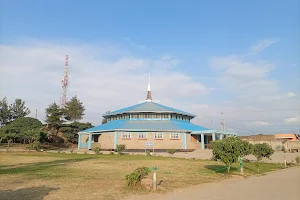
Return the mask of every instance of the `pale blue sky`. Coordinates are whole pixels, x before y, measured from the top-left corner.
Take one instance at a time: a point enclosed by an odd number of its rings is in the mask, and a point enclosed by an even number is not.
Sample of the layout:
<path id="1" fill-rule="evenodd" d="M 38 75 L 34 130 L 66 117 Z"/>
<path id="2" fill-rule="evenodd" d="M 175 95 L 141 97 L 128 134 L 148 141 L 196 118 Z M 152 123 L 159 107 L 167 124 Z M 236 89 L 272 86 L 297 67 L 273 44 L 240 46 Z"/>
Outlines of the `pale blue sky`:
<path id="1" fill-rule="evenodd" d="M 193 94 L 188 100 L 184 94 L 173 97 L 171 93 L 167 96 L 158 96 L 163 103 L 173 102 L 173 106 L 179 106 L 184 104 L 183 109 L 189 109 L 190 105 L 208 105 L 209 111 L 195 110 L 197 115 L 210 116 L 205 119 L 200 119 L 196 123 L 207 125 L 213 119 L 216 127 L 219 115 L 214 117 L 206 113 L 213 112 L 218 113 L 228 107 L 229 111 L 250 108 L 261 109 L 287 109 L 300 108 L 296 98 L 300 97 L 299 88 L 300 22 L 299 1 L 295 0 L 284 1 L 280 0 L 248 1 L 227 0 L 193 1 L 162 0 L 142 1 L 135 0 L 121 1 L 100 1 L 92 0 L 82 1 L 60 0 L 43 1 L 37 0 L 0 0 L 1 14 L 0 44 L 5 48 L 19 48 L 18 44 L 29 49 L 33 46 L 41 48 L 50 45 L 49 50 L 54 46 L 68 49 L 66 53 L 70 54 L 70 63 L 76 63 L 72 50 L 80 55 L 91 53 L 85 60 L 92 63 L 85 67 L 93 73 L 97 66 L 91 67 L 95 61 L 102 66 L 104 61 L 110 63 L 109 66 L 116 66 L 119 61 L 125 58 L 137 59 L 139 68 L 131 69 L 123 72 L 119 71 L 121 79 L 127 79 L 129 75 L 140 76 L 150 70 L 154 80 L 164 73 L 166 78 L 181 74 L 186 76 L 179 81 L 187 81 L 187 86 L 180 89 L 198 92 L 200 96 Z M 293 113 L 285 113 L 280 117 L 273 119 L 273 114 L 263 117 L 255 115 L 245 117 L 245 121 L 237 122 L 242 117 L 232 114 L 228 116 L 230 123 L 241 128 L 270 131 L 283 131 L 300 130 L 298 125 L 285 123 L 284 119 L 295 118 L 296 122 L 300 122 L 300 114 L 298 110 Z M 89 112 L 94 104 L 88 102 L 86 118 L 96 124 L 102 120 L 95 119 L 106 109 L 101 107 L 98 113 Z M 247 120 L 257 120 L 274 125 L 261 127 L 246 126 Z M 13 98 L 18 95 L 17 90 L 4 91 L 1 95 Z M 74 91 L 79 90 L 74 83 L 77 79 L 75 71 L 70 82 Z M 122 107 L 122 103 L 113 103 L 105 106 L 115 109 Z M 1 62 L 1 68 L 5 69 L 16 64 Z M 62 70 L 46 68 L 51 73 L 63 74 Z M 279 130 L 271 120 L 276 120 L 284 127 Z M 204 94 L 200 92 L 199 86 L 204 86 L 209 92 Z M 26 62 L 36 64 L 35 59 L 26 57 Z M 49 58 L 48 64 L 52 53 L 46 52 L 41 55 Z M 139 99 L 128 99 L 128 104 L 134 104 Z M 169 65 L 163 72 L 158 65 Z M 58 85 L 52 96 L 59 96 Z M 284 95 L 294 98 L 292 100 L 282 99 Z M 128 82 L 128 87 L 132 87 L 136 83 Z M 12 59 L 19 60 L 11 53 Z M 104 95 L 116 98 L 108 93 Z M 233 64 L 233 69 L 226 69 Z M 156 83 L 158 87 L 163 83 Z M 34 100 L 35 105 L 40 103 Z M 87 94 L 78 92 L 83 96 Z M 25 54 L 18 52 L 21 56 Z"/>

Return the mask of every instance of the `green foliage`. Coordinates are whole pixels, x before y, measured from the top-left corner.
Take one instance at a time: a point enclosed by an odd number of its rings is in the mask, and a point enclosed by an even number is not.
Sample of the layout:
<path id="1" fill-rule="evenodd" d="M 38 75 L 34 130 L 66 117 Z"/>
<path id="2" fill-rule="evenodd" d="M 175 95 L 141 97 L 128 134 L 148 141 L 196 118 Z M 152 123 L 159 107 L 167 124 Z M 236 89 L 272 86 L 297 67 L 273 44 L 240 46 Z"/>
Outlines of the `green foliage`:
<path id="1" fill-rule="evenodd" d="M 63 113 L 62 111 L 56 103 L 55 102 L 51 104 L 45 110 L 46 115 L 45 122 L 51 126 L 57 129 L 64 123 L 64 120 L 62 120 Z"/>
<path id="2" fill-rule="evenodd" d="M 270 157 L 274 152 L 274 151 L 271 147 L 271 146 L 265 143 L 261 144 L 254 144 L 253 147 L 253 152 L 252 154 L 256 157 L 257 161 L 263 160 L 262 159 L 263 157 L 270 158 Z"/>
<path id="3" fill-rule="evenodd" d="M 76 121 L 81 120 L 84 114 L 85 109 L 82 102 L 81 103 L 77 97 L 78 96 L 73 96 L 71 100 L 67 102 L 65 108 L 63 110 L 65 117 L 66 120 L 75 122 Z"/>
<path id="4" fill-rule="evenodd" d="M 171 155 L 172 155 L 177 152 L 176 151 L 175 149 L 174 149 L 168 149 L 165 151 Z"/>
<path id="5" fill-rule="evenodd" d="M 21 100 L 23 99 L 15 99 L 15 102 L 11 105 L 10 106 L 12 120 L 14 120 L 18 118 L 28 116 L 26 115 L 30 114 L 30 110 L 26 107 L 25 106 L 25 101 Z"/>
<path id="6" fill-rule="evenodd" d="M 94 147 L 93 150 L 97 155 L 100 154 L 101 148 L 99 147 Z"/>
<path id="7" fill-rule="evenodd" d="M 114 155 L 114 152 L 112 151 L 111 150 L 110 155 Z"/>
<path id="8" fill-rule="evenodd" d="M 146 151 L 146 156 L 151 156 L 151 152 L 150 151 Z"/>
<path id="9" fill-rule="evenodd" d="M 42 124 L 40 121 L 34 118 L 28 117 L 22 117 L 15 120 L 1 129 L 5 133 L 16 133 L 16 134 L 24 132 L 28 130 L 38 129 L 42 128 L 43 125 Z"/>
<path id="10" fill-rule="evenodd" d="M 239 157 L 242 157 L 251 154 L 252 150 L 252 146 L 247 142 L 246 141 L 242 141 L 240 138 L 231 136 L 233 137 L 227 137 L 222 140 L 216 140 L 211 142 L 211 146 L 213 150 L 213 155 L 216 160 L 220 160 L 226 164 L 227 165 L 228 173 L 230 172 L 230 168 L 233 163 L 237 162 Z"/>
<path id="11" fill-rule="evenodd" d="M 135 186 L 146 176 L 150 173 L 150 169 L 146 167 L 140 167 L 136 169 L 135 168 L 134 172 L 131 173 L 125 176 L 126 184 L 128 186 L 134 187 Z"/>
<path id="12" fill-rule="evenodd" d="M 38 151 L 40 151 L 41 147 L 41 143 L 37 140 L 35 141 L 32 143 L 31 142 L 30 149 L 32 149 Z"/>
<path id="13" fill-rule="evenodd" d="M 118 153 L 118 155 L 122 155 L 123 151 L 126 149 L 126 145 L 124 144 L 119 144 L 116 146 L 116 150 Z"/>
<path id="14" fill-rule="evenodd" d="M 9 123 L 11 119 L 11 109 L 8 104 L 7 98 L 6 97 L 1 100 L 0 101 L 0 127 L 1 127 Z"/>
<path id="15" fill-rule="evenodd" d="M 91 123 L 87 123 L 74 122 L 70 124 L 65 124 L 58 130 L 62 132 L 64 137 L 67 138 L 68 141 L 74 144 L 77 144 L 78 142 L 78 132 L 79 132 L 86 129 L 91 128 L 93 127 Z"/>
<path id="16" fill-rule="evenodd" d="M 300 162 L 300 157 L 298 155 L 295 159 L 296 163 L 299 164 Z"/>

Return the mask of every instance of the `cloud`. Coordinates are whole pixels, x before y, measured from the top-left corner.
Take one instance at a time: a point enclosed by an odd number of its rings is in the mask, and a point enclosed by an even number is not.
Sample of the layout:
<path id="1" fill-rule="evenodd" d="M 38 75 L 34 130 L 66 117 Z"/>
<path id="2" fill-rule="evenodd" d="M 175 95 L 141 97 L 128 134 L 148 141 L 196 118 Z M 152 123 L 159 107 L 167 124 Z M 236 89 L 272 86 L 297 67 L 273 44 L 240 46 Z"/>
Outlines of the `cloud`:
<path id="1" fill-rule="evenodd" d="M 289 92 L 287 95 L 289 96 L 287 97 L 296 97 L 297 95 L 297 94 L 293 92 Z"/>
<path id="2" fill-rule="evenodd" d="M 295 117 L 284 119 L 284 122 L 287 124 L 299 124 L 300 126 L 300 116 L 297 116 Z"/>
<path id="3" fill-rule="evenodd" d="M 268 38 L 264 39 L 253 45 L 250 50 L 251 53 L 258 53 L 262 51 L 266 48 L 273 44 L 278 42 L 278 39 L 276 38 Z"/>
<path id="4" fill-rule="evenodd" d="M 246 122 L 245 125 L 250 126 L 268 126 L 273 125 L 271 123 L 262 121 L 256 121 L 252 122 Z"/>
<path id="5" fill-rule="evenodd" d="M 133 41 L 127 37 L 124 37 L 124 40 L 128 42 L 128 43 L 134 47 L 144 51 L 145 50 L 147 50 L 147 47 L 143 45 L 138 44 Z"/>
<path id="6" fill-rule="evenodd" d="M 7 96 L 10 102 L 15 98 L 19 97 L 25 100 L 27 106 L 33 111 L 38 108 L 38 117 L 44 120 L 44 110 L 52 102 L 59 102 L 61 93 L 61 81 L 64 71 L 64 64 L 65 54 L 69 55 L 69 73 L 70 80 L 68 94 L 69 98 L 75 95 L 83 102 L 86 108 L 86 114 L 83 121 L 90 121 L 96 125 L 101 123 L 102 118 L 102 114 L 109 110 L 113 110 L 118 109 L 135 104 L 139 101 L 146 98 L 148 74 L 151 68 L 151 87 L 154 99 L 160 99 L 162 104 L 164 104 L 175 107 L 181 104 L 184 98 L 188 104 L 189 100 L 196 100 L 210 93 L 210 89 L 200 82 L 195 80 L 190 76 L 182 72 L 174 69 L 180 62 L 180 60 L 171 56 L 158 55 L 156 59 L 135 56 L 127 53 L 127 49 L 119 49 L 104 45 L 91 45 L 83 43 L 69 44 L 62 45 L 54 42 L 36 41 L 33 43 L 27 42 L 18 44 L 0 45 L 0 67 L 1 71 L 0 84 L 1 98 Z"/>

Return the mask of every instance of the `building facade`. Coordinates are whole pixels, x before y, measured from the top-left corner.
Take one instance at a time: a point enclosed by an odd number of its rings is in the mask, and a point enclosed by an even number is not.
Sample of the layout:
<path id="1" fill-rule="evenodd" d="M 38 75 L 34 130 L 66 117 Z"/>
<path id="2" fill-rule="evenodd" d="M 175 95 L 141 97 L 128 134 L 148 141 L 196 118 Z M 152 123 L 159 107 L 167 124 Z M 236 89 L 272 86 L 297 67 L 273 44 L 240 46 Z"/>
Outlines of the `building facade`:
<path id="1" fill-rule="evenodd" d="M 207 128 L 193 124 L 191 120 L 196 117 L 195 115 L 160 104 L 152 101 L 152 97 L 150 87 L 150 81 L 149 81 L 146 101 L 132 106 L 104 114 L 103 117 L 106 119 L 107 123 L 79 132 L 78 147 L 79 149 L 84 148 L 91 149 L 97 146 L 105 150 L 115 150 L 118 144 L 125 144 L 127 150 L 145 150 L 148 146 L 150 149 L 163 150 L 167 149 L 188 150 L 193 150 L 199 148 L 203 149 L 208 147 L 210 141 L 222 138 L 227 135 L 234 135 L 234 133 L 224 132 L 226 131 L 211 130 Z"/>

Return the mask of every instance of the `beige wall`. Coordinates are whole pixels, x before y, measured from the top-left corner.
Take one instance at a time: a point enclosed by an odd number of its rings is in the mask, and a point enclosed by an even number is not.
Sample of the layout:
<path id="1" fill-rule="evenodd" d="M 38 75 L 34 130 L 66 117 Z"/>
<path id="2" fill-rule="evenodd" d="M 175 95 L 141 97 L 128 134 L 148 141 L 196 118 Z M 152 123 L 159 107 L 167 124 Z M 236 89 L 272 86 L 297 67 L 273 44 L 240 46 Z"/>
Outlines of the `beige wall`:
<path id="1" fill-rule="evenodd" d="M 275 140 L 272 140 L 268 141 L 247 141 L 252 144 L 262 143 L 266 143 L 270 145 L 273 149 L 276 149 L 277 146 L 281 146 L 280 147 L 284 146 L 286 148 L 284 149 L 299 148 L 300 150 L 300 141 L 289 141 Z"/>

